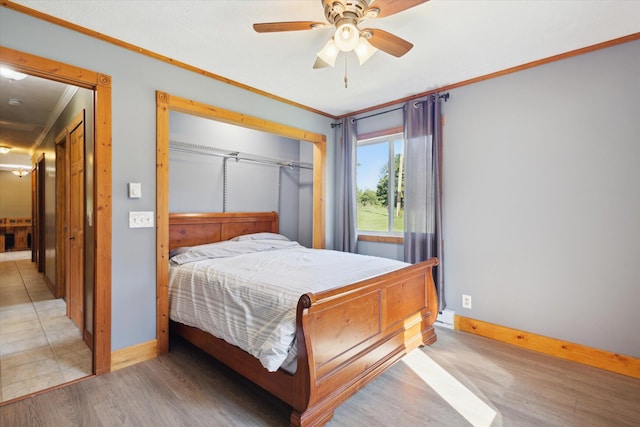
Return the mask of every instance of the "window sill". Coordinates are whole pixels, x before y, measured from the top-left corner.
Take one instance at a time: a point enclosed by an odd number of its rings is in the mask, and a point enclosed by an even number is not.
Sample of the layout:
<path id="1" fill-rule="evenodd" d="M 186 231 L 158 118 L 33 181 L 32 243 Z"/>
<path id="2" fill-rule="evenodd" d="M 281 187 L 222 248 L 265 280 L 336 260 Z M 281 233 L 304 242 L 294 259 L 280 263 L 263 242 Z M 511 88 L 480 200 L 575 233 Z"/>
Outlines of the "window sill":
<path id="1" fill-rule="evenodd" d="M 366 233 L 358 233 L 358 241 L 363 241 L 383 243 L 387 243 L 402 244 L 404 240 L 403 236 L 393 235 L 389 235 Z"/>

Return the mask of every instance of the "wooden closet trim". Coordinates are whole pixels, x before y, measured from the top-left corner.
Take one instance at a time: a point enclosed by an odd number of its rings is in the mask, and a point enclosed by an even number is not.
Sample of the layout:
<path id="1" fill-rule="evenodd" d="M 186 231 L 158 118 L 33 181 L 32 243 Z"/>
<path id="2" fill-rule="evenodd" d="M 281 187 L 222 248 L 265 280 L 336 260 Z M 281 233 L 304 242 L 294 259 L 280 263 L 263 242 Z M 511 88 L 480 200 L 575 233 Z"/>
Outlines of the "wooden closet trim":
<path id="1" fill-rule="evenodd" d="M 94 204 L 93 208 L 95 229 L 94 282 L 95 289 L 94 296 L 94 329 L 93 333 L 95 341 L 93 354 L 95 375 L 99 375 L 110 371 L 111 355 L 111 289 L 112 207 L 111 203 L 112 191 L 112 166 L 111 153 L 112 119 L 111 77 L 103 74 L 0 46 L 0 62 L 9 65 L 17 71 L 92 90 L 95 102 L 94 147 Z"/>
<path id="2" fill-rule="evenodd" d="M 169 111 L 175 111 L 232 124 L 289 138 L 313 143 L 313 248 L 325 248 L 325 220 L 326 136 L 314 133 L 286 125 L 189 100 L 158 91 L 156 92 L 157 137 L 156 198 L 157 202 L 156 235 L 157 246 L 156 251 L 157 303 L 157 341 L 158 355 L 168 352 L 169 339 L 168 334 L 169 323 L 168 292 L 169 214 L 169 155 Z"/>

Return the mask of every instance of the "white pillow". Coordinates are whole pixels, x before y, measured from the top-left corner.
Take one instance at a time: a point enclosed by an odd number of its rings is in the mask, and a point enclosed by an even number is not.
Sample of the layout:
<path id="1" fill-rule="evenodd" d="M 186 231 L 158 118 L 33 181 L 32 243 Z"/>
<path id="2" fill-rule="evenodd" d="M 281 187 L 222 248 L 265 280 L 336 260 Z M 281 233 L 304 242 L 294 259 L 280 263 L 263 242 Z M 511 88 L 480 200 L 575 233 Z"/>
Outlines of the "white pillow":
<path id="1" fill-rule="evenodd" d="M 169 253 L 169 258 L 185 253 L 191 250 L 192 247 L 180 247 L 172 249 Z"/>
<path id="2" fill-rule="evenodd" d="M 233 241 L 237 241 L 258 240 L 276 240 L 291 241 L 285 236 L 277 233 L 263 232 L 255 233 L 244 235 L 240 235 L 229 240 Z"/>
<path id="3" fill-rule="evenodd" d="M 179 251 L 171 257 L 172 262 L 179 264 L 213 258 L 228 257 L 246 253 L 246 249 L 241 245 L 236 242 L 226 241 L 212 243 L 189 247 L 185 248 L 185 251 Z"/>
<path id="4" fill-rule="evenodd" d="M 289 240 L 276 239 L 246 240 L 240 241 L 224 241 L 196 246 L 188 248 L 189 250 L 172 257 L 171 261 L 176 264 L 182 264 L 209 259 L 233 257 L 234 256 L 278 249 L 294 248 L 300 246 L 297 242 L 293 242 Z"/>

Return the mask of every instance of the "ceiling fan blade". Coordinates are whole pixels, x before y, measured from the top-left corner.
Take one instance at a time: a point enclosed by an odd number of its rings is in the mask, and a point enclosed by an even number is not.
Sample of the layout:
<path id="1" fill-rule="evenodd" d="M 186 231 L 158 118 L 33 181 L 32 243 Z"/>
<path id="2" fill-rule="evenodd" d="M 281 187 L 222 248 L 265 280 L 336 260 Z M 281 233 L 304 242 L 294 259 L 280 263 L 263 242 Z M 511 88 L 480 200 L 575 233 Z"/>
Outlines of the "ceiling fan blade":
<path id="1" fill-rule="evenodd" d="M 325 23 L 321 22 L 307 21 L 295 21 L 293 22 L 285 22 L 265 23 L 261 23 L 253 24 L 254 30 L 259 33 L 273 32 L 292 31 L 309 30 L 315 27 L 324 27 Z"/>
<path id="2" fill-rule="evenodd" d="M 398 13 L 416 6 L 426 2 L 429 0 L 376 0 L 369 9 L 379 9 L 379 14 L 378 12 L 377 18 L 381 18 L 389 16 Z"/>
<path id="3" fill-rule="evenodd" d="M 362 31 L 372 35 L 367 40 L 371 45 L 393 56 L 400 57 L 407 53 L 413 46 L 413 44 L 399 37 L 385 31 L 377 29 L 366 29 Z"/>

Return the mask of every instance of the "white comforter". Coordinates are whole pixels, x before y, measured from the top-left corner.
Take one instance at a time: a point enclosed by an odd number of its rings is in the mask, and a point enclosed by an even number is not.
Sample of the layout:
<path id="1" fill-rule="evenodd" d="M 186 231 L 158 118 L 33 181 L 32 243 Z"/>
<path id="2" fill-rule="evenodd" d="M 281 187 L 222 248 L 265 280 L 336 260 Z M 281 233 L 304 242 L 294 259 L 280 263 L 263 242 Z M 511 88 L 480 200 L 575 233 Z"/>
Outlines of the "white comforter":
<path id="1" fill-rule="evenodd" d="M 295 242 L 280 240 L 251 240 L 238 242 L 229 241 L 197 247 L 173 257 L 171 262 L 169 288 L 170 316 L 172 320 L 198 328 L 241 348 L 256 357 L 268 371 L 276 371 L 287 359 L 287 363 L 295 358 L 295 323 L 297 302 L 302 294 L 309 292 L 316 292 L 341 286 L 401 268 L 409 264 L 394 260 L 327 250 L 308 249 Z"/>

